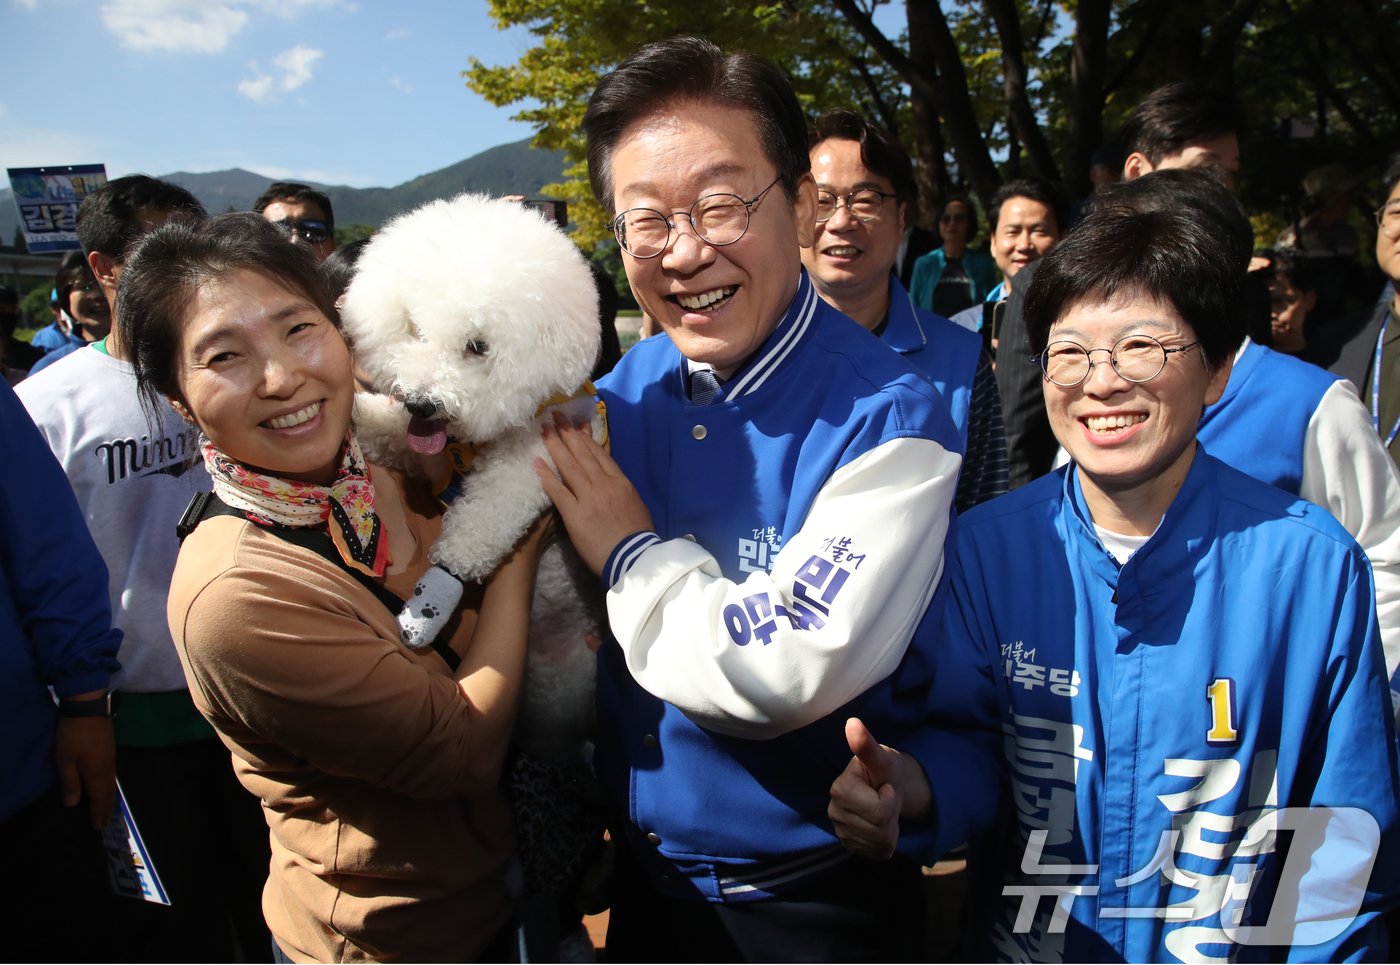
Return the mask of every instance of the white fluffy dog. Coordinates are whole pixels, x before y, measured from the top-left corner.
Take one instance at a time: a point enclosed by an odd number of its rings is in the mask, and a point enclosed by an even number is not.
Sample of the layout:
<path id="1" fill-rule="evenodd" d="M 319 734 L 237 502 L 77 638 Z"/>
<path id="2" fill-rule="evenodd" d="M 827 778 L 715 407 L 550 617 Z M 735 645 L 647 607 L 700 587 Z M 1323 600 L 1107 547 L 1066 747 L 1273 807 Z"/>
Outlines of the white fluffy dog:
<path id="1" fill-rule="evenodd" d="M 342 304 L 342 318 L 358 362 L 381 395 L 361 395 L 356 408 L 357 436 L 370 459 L 408 468 L 408 452 L 442 459 L 450 451 L 461 470 L 464 449 L 475 453 L 449 492 L 460 490 L 446 511 L 433 559 L 462 580 L 478 580 L 490 574 L 549 503 L 532 467 L 537 456 L 547 459 L 540 428 L 560 405 L 575 419 L 595 418 L 595 431 L 603 431 L 592 395 L 580 391 L 593 366 L 600 342 L 596 288 L 588 266 L 571 240 L 538 213 L 511 202 L 463 194 L 449 201 L 435 201 L 388 223 L 365 248 Z M 598 633 L 602 590 L 562 539 L 542 557 L 532 615 L 526 681 L 516 738 L 524 749 L 543 758 L 577 753 L 592 705 L 594 661 L 584 636 Z M 445 618 L 429 577 L 406 608 L 410 615 Z"/>

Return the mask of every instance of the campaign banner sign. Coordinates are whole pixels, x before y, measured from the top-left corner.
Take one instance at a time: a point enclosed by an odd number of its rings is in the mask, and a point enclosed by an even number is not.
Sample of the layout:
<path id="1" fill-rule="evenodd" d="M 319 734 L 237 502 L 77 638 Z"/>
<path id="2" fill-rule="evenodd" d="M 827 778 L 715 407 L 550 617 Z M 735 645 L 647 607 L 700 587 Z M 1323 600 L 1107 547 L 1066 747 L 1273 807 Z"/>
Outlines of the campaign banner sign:
<path id="1" fill-rule="evenodd" d="M 107 182 L 104 164 L 91 164 L 7 169 L 15 202 L 28 251 L 32 254 L 81 250 L 76 234 L 76 218 L 78 207 L 84 197 Z"/>

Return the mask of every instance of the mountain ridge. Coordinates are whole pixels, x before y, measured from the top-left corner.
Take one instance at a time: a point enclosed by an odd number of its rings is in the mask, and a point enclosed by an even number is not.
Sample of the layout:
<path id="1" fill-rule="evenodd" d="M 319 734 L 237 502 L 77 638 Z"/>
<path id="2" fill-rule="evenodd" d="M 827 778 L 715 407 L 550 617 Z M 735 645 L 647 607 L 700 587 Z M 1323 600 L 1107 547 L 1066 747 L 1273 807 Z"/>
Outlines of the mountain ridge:
<path id="1" fill-rule="evenodd" d="M 536 198 L 544 184 L 562 180 L 565 163 L 563 151 L 531 148 L 528 138 L 487 149 L 444 168 L 422 174 L 393 187 L 358 188 L 304 181 L 327 194 L 332 203 L 337 226 L 368 225 L 377 228 L 392 217 L 435 199 L 450 197 L 463 192 L 479 192 L 495 195 L 514 193 Z M 290 179 L 270 177 L 239 168 L 213 172 L 173 172 L 159 177 L 188 188 L 211 214 L 231 210 L 249 210 L 260 193 L 273 181 Z M 9 187 L 0 190 L 0 245 L 12 241 L 19 219 Z"/>

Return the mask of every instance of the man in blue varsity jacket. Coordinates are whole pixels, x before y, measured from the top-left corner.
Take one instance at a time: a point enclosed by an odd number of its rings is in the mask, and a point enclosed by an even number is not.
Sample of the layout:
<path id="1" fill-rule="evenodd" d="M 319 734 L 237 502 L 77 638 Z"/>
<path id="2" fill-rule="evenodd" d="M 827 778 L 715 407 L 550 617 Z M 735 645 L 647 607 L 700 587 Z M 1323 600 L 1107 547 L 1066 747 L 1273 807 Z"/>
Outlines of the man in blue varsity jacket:
<path id="1" fill-rule="evenodd" d="M 769 63 L 747 54 L 726 55 L 705 40 L 678 38 L 643 47 L 599 83 L 585 118 L 592 189 L 610 211 L 632 290 L 665 334 L 638 344 L 599 386 L 608 406 L 612 458 L 583 433 L 565 426 L 546 438 L 561 479 L 538 467 L 580 555 L 605 580 L 613 639 L 600 653 L 598 768 L 610 808 L 618 861 L 607 950 L 615 960 L 899 960 L 918 953 L 922 901 L 918 868 L 850 860 L 826 820 L 827 785 L 847 756 L 842 723 L 851 713 L 872 713 L 897 733 L 915 721 L 930 679 L 932 633 L 909 644 L 939 585 L 960 458 L 957 431 L 936 390 L 907 362 L 817 296 L 799 261 L 799 247 L 812 244 L 817 202 L 802 111 L 785 77 Z"/>
<path id="2" fill-rule="evenodd" d="M 1383 912 L 1400 900 L 1397 751 L 1369 566 L 1359 546 L 1327 511 L 1225 465 L 1196 442 L 1199 412 L 1222 396 L 1244 328 L 1239 305 L 1243 275 L 1211 218 L 1185 205 L 1162 211 L 1096 210 L 1042 262 L 1026 298 L 1025 318 L 1052 429 L 1074 462 L 961 518 L 927 726 L 895 750 L 877 744 L 859 720 L 848 723 L 854 757 L 832 787 L 831 816 L 848 847 L 873 857 L 888 854 L 902 835 L 904 847 L 936 854 L 988 826 L 974 840 L 967 957 L 974 961 L 1387 961 Z"/>

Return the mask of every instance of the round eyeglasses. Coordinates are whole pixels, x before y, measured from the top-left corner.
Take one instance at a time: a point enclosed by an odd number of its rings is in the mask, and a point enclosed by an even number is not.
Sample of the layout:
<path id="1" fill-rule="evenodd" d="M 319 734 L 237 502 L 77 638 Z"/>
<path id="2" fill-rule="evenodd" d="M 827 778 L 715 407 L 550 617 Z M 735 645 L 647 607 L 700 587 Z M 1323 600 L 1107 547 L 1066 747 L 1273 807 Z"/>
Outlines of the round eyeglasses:
<path id="1" fill-rule="evenodd" d="M 884 198 L 896 198 L 895 194 L 887 193 L 874 189 L 860 189 L 849 193 L 843 197 L 826 191 L 819 191 L 817 195 L 816 222 L 820 224 L 826 222 L 835 215 L 838 209 L 844 205 L 850 217 L 865 224 L 879 217 Z"/>
<path id="2" fill-rule="evenodd" d="M 1180 347 L 1168 348 L 1151 335 L 1132 334 L 1119 339 L 1111 349 L 1088 349 L 1073 341 L 1063 340 L 1050 343 L 1044 352 L 1028 360 L 1039 365 L 1048 381 L 1062 387 L 1076 387 L 1088 379 L 1095 362 L 1091 357 L 1094 352 L 1106 352 L 1114 371 L 1124 380 L 1134 383 L 1146 383 L 1157 377 L 1164 370 L 1168 355 L 1184 352 L 1199 345 L 1199 340 Z"/>
<path id="3" fill-rule="evenodd" d="M 711 194 L 700 198 L 686 211 L 673 212 L 671 217 L 657 210 L 646 208 L 633 208 L 622 212 L 612 220 L 611 225 L 620 247 L 635 259 L 648 259 L 661 254 L 669 246 L 672 235 L 677 232 L 675 219 L 682 216 L 689 221 L 696 235 L 708 245 L 719 247 L 735 243 L 747 232 L 753 211 L 767 194 L 782 179 L 780 175 L 751 199 L 746 200 L 736 194 L 724 193 Z"/>

